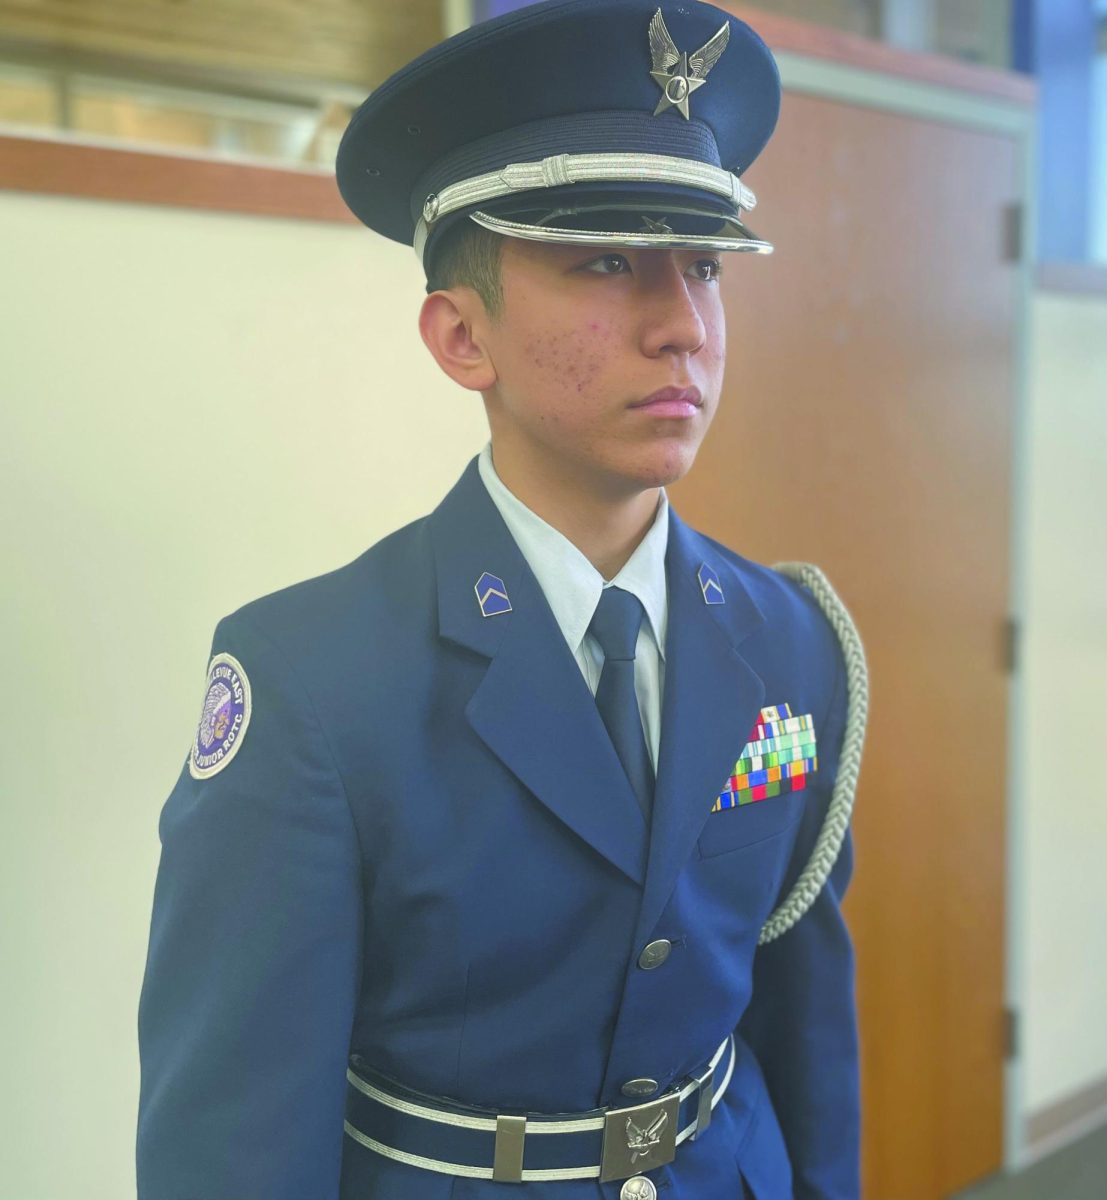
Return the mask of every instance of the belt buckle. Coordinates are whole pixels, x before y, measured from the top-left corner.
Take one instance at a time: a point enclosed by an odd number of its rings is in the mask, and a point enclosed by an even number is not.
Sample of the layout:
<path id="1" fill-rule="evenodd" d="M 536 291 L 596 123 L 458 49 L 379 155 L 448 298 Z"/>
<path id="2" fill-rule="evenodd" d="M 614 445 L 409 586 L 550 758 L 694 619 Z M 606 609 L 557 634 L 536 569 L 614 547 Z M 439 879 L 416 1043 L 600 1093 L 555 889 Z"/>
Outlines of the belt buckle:
<path id="1" fill-rule="evenodd" d="M 672 1091 L 650 1102 L 630 1107 L 609 1110 L 605 1115 L 603 1147 L 600 1176 L 601 1182 L 623 1179 L 671 1162 L 675 1157 L 680 1101 L 680 1091 Z"/>

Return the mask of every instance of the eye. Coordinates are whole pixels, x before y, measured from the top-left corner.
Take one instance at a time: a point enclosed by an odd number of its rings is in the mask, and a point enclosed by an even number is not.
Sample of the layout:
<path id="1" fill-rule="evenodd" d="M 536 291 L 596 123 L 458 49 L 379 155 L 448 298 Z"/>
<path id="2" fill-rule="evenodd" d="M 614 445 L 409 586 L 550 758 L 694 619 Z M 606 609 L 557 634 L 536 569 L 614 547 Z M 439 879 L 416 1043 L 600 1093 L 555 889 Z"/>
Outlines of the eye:
<path id="1" fill-rule="evenodd" d="M 717 281 L 720 277 L 722 272 L 722 264 L 720 259 L 716 258 L 709 258 L 699 260 L 693 264 L 691 269 L 698 270 L 705 267 L 709 273 L 700 277 L 702 281 L 707 282 Z"/>
<path id="2" fill-rule="evenodd" d="M 613 264 L 621 264 L 629 269 L 629 262 L 625 256 L 614 253 L 610 253 L 583 264 L 583 269 L 591 271 L 595 273 L 608 275 L 625 273 L 618 270 L 595 270 L 598 263 L 605 266 Z"/>

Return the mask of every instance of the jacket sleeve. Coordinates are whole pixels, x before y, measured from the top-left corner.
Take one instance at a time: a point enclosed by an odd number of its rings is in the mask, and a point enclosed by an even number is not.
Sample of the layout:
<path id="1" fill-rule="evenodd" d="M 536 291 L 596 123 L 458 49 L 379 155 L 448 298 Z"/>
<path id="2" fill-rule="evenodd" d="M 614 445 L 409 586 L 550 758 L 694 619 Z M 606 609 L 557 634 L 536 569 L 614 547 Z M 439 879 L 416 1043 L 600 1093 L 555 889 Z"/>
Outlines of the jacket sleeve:
<path id="1" fill-rule="evenodd" d="M 859 1049 L 855 997 L 854 949 L 840 907 L 854 868 L 852 834 L 848 829 L 840 854 L 816 901 L 793 927 L 778 938 L 759 947 L 754 957 L 752 997 L 737 1030 L 758 1057 L 783 1134 L 793 1171 L 794 1200 L 858 1200 L 860 1189 Z M 845 669 L 839 652 L 837 678 L 824 728 L 817 731 L 819 767 L 778 902 L 784 899 L 809 860 L 832 794 L 846 719 Z"/>
<path id="2" fill-rule="evenodd" d="M 154 895 L 148 955 L 137 1015 L 141 1076 L 137 1131 L 137 1179 L 139 1200 L 336 1200 L 341 1168 L 347 1057 L 360 972 L 361 856 L 348 802 L 316 712 L 280 650 L 242 611 L 219 622 L 211 652 L 233 654 L 249 681 L 250 715 L 239 746 L 216 774 L 194 779 L 187 762 L 160 816 L 161 854 Z"/>

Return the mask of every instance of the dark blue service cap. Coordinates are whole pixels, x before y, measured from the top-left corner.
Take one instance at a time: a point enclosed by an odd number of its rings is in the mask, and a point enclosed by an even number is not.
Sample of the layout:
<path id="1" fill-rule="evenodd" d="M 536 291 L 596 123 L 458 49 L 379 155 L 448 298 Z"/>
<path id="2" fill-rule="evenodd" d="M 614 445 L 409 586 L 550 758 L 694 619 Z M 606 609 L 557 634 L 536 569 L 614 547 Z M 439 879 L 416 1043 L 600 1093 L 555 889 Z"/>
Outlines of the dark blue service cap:
<path id="1" fill-rule="evenodd" d="M 503 235 L 541 241 L 652 248 L 676 247 L 771 252 L 772 246 L 751 232 L 741 218 L 757 201 L 740 177 L 768 142 L 778 119 L 781 95 L 779 71 L 768 47 L 750 26 L 710 4 L 693 0 L 658 5 L 657 0 L 548 0 L 475 26 L 435 46 L 390 77 L 356 110 L 340 142 L 336 165 L 337 185 L 347 205 L 365 225 L 393 240 L 413 246 L 425 268 L 444 231 L 465 218 Z"/>

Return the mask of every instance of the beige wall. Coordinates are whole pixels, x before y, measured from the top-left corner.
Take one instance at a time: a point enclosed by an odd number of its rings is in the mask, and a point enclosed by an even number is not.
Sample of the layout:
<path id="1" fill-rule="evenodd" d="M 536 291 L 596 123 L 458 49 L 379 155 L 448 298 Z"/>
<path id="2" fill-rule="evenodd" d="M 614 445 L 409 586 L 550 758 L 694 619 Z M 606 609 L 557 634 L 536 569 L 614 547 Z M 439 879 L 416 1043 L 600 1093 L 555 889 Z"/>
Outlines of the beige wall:
<path id="1" fill-rule="evenodd" d="M 1035 301 L 1033 322 L 1027 553 L 1028 574 L 1025 670 L 1027 744 L 1019 750 L 1025 779 L 1026 817 L 1022 852 L 1026 866 L 1025 929 L 1021 948 L 1025 965 L 1025 1101 L 1031 1113 L 1107 1078 L 1107 787 L 1103 763 L 1107 709 L 1107 394 L 1107 300 L 1042 294 Z"/>
<path id="2" fill-rule="evenodd" d="M 412 252 L 358 229 L 0 192 L 7 287 L 0 289 L 0 539 L 3 690 L 0 702 L 0 903 L 5 986 L 0 993 L 0 1126 L 5 1132 L 0 1198 L 115 1200 L 133 1193 L 133 1143 L 138 1080 L 135 1020 L 158 852 L 157 817 L 192 736 L 213 625 L 220 616 L 252 597 L 347 561 L 380 536 L 431 509 L 486 438 L 482 405 L 440 376 L 414 328 L 423 285 Z M 1107 509 L 1107 416 L 1101 398 L 1107 371 L 1107 303 L 1041 297 L 1034 322 L 1025 680 L 1029 737 L 1013 761 L 1027 781 L 1023 855 L 1028 885 L 1017 950 L 1025 963 L 1024 1094 L 1031 1112 L 1107 1075 L 1107 1028 L 1104 1024 L 1107 812 L 1097 760 L 1107 667 L 1107 567 L 1102 518 Z"/>
<path id="3" fill-rule="evenodd" d="M 432 509 L 488 435 L 482 402 L 443 378 L 419 339 L 415 321 L 424 286 L 414 253 L 357 228 L 0 193 L 5 286 L 0 289 L 0 564 L 0 673 L 0 900 L 4 986 L 0 990 L 0 1198 L 6 1200 L 118 1200 L 134 1194 L 133 1143 L 138 1081 L 135 1023 L 158 852 L 157 819 L 194 731 L 213 626 L 220 616 L 255 596 L 346 562 L 387 532 Z"/>

